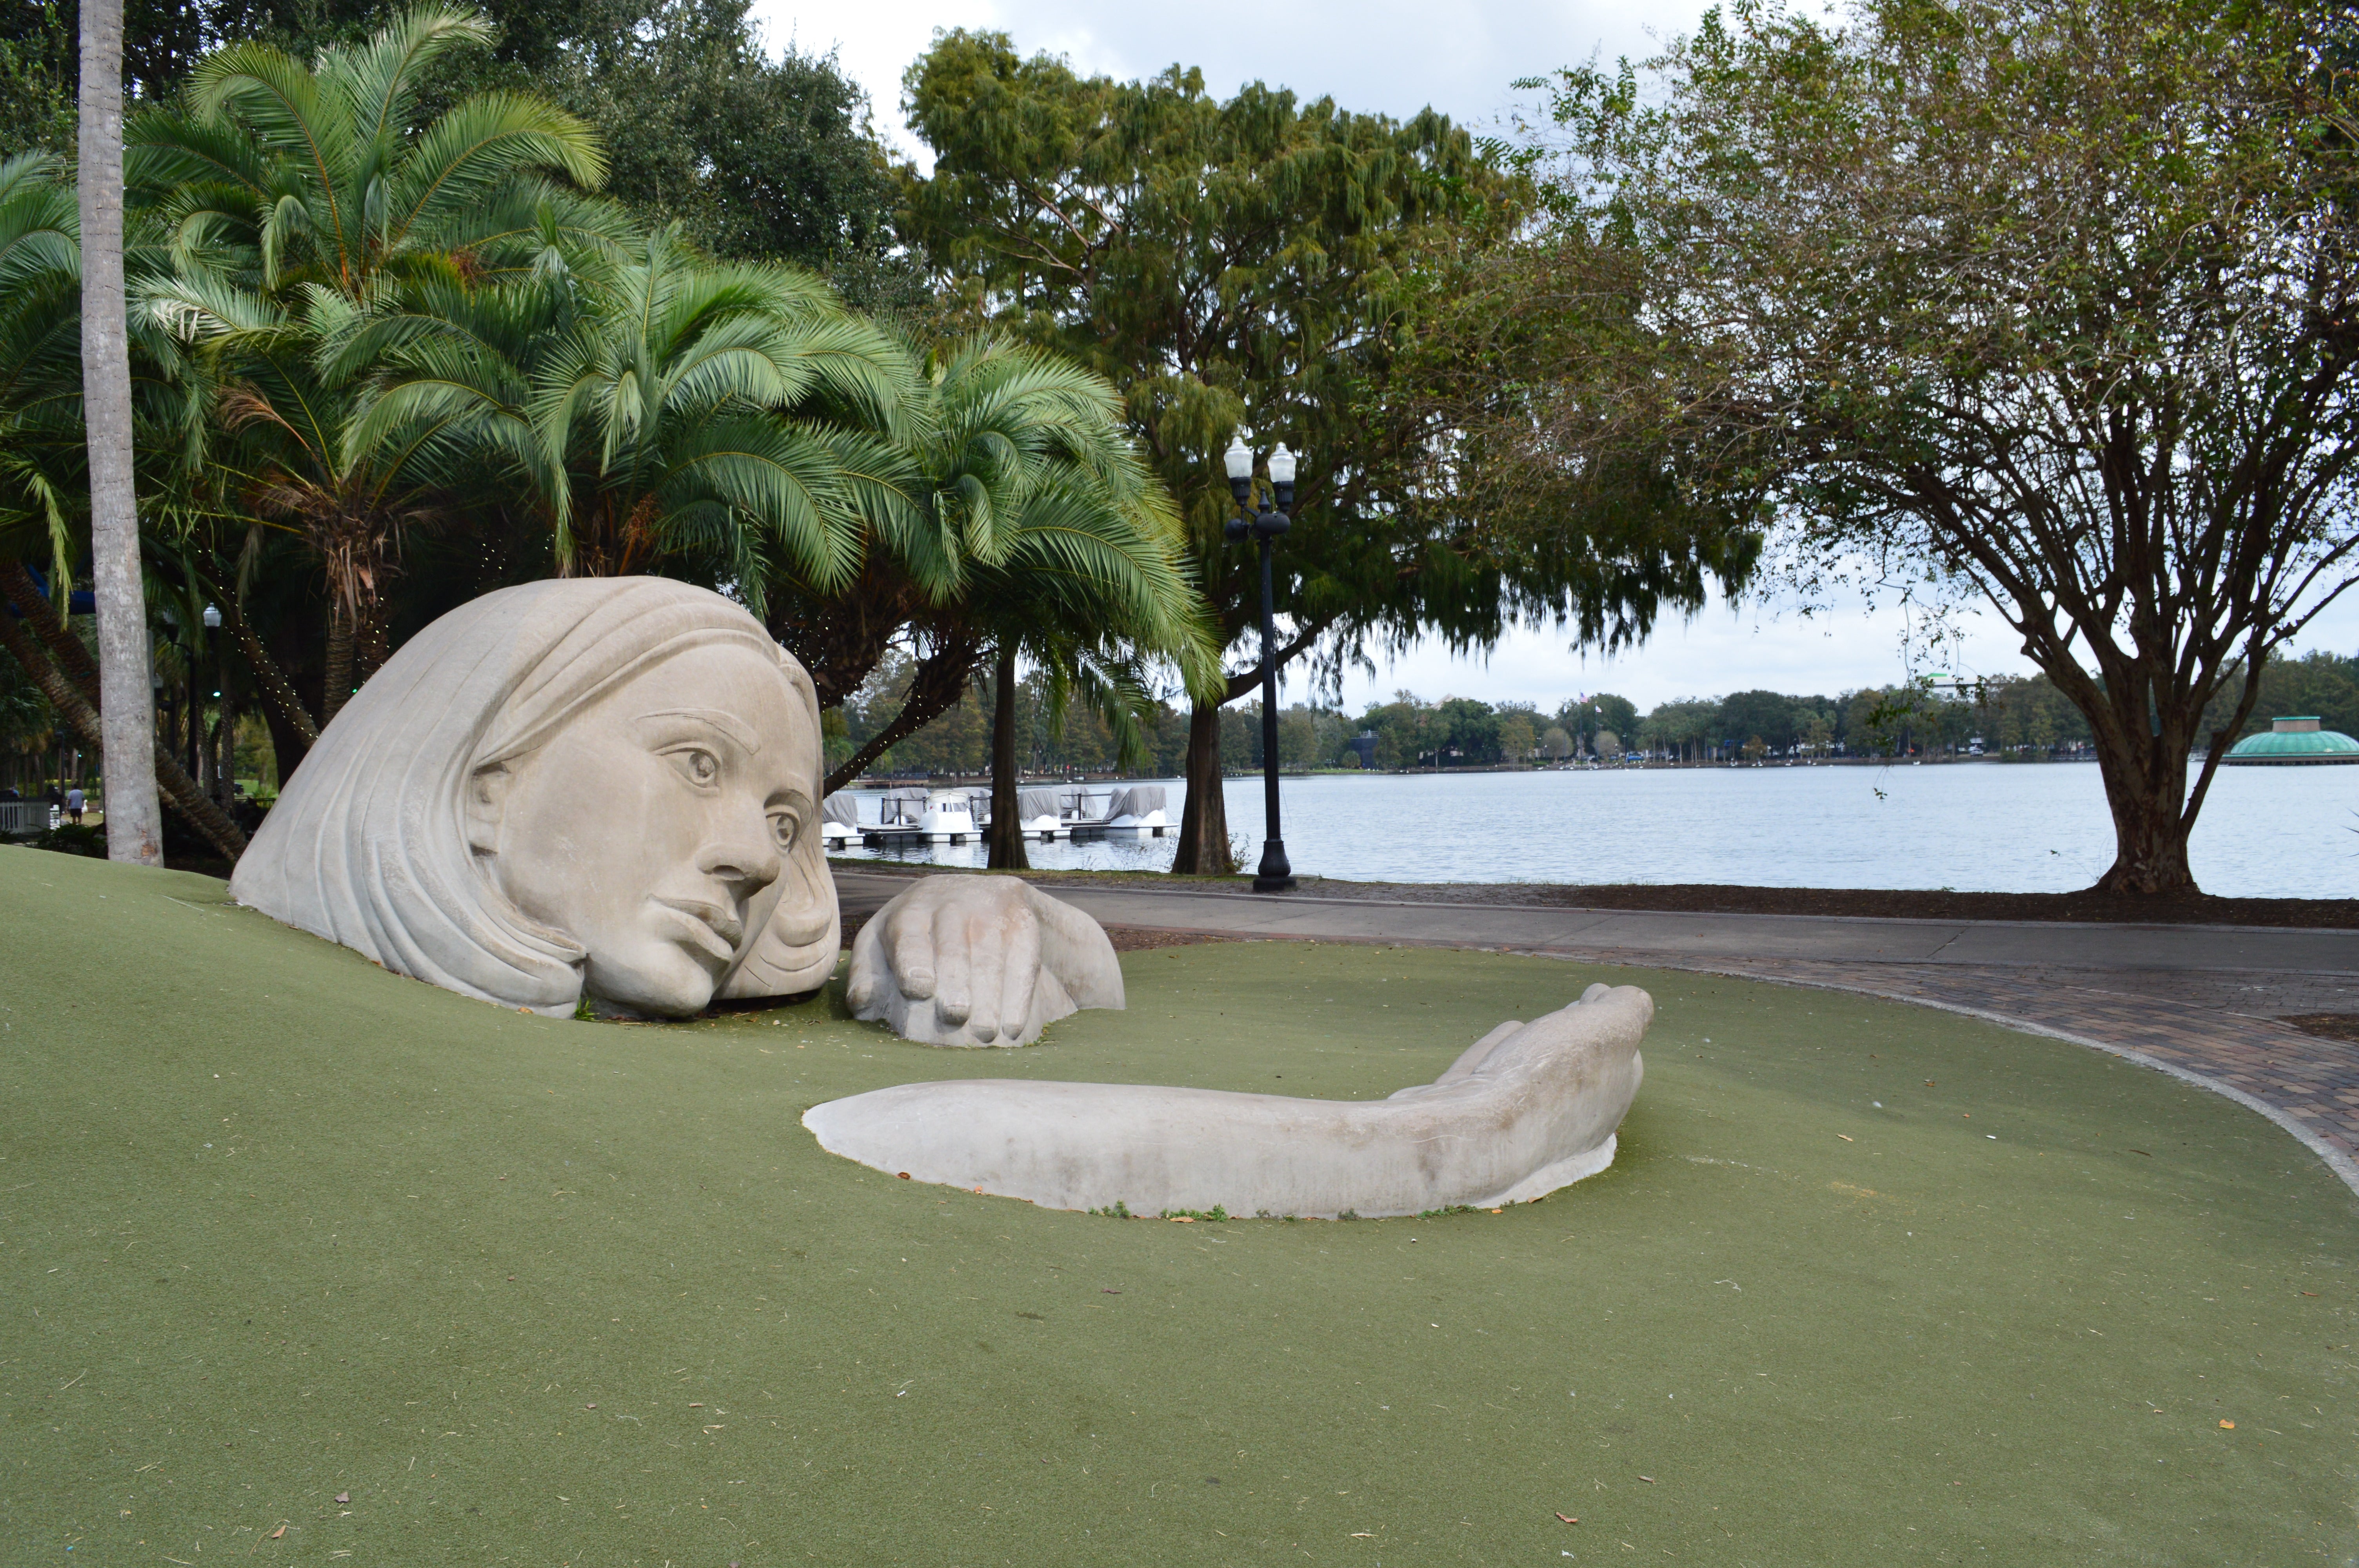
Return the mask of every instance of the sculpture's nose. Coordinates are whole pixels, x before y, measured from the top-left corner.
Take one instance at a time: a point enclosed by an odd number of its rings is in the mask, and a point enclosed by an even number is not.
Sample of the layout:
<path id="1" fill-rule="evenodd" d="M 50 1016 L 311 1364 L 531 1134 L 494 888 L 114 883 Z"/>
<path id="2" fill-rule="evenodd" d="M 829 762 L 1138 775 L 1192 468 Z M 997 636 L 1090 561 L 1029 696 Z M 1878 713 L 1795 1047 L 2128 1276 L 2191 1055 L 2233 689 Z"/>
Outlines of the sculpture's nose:
<path id="1" fill-rule="evenodd" d="M 766 817 L 756 813 L 749 825 L 742 819 L 731 822 L 700 853 L 697 864 L 703 873 L 730 882 L 738 900 L 748 899 L 777 880 L 784 867 Z"/>

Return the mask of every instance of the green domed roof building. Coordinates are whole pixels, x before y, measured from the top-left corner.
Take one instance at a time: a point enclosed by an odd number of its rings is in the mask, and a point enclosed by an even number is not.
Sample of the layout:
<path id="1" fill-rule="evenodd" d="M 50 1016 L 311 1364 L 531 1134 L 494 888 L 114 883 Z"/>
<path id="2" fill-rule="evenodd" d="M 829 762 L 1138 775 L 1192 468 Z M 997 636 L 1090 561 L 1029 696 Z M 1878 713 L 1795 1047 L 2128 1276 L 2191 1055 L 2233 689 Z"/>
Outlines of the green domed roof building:
<path id="1" fill-rule="evenodd" d="M 2341 732 L 2323 730 L 2317 716 L 2276 717 L 2270 733 L 2252 735 L 2235 744 L 2223 761 L 2228 764 L 2288 764 L 2359 762 L 2359 741 Z"/>

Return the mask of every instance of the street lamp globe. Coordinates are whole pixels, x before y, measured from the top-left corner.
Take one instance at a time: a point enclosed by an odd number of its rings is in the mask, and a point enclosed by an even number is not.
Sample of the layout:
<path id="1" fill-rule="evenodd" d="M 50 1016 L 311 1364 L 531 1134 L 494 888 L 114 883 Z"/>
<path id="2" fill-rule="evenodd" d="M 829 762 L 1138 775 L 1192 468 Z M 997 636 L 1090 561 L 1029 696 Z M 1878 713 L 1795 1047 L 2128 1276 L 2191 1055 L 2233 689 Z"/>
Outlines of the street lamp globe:
<path id="1" fill-rule="evenodd" d="M 201 619 L 204 627 L 209 631 L 218 630 L 223 622 L 222 612 L 216 604 L 208 603 L 202 611 Z"/>
<path id="2" fill-rule="evenodd" d="M 1234 483 L 1251 479 L 1253 468 L 1253 454 L 1244 442 L 1241 432 L 1234 437 L 1224 454 L 1225 476 Z"/>
<path id="3" fill-rule="evenodd" d="M 1295 481 L 1297 471 L 1297 457 L 1281 442 L 1271 454 L 1268 463 L 1268 471 L 1273 485 L 1290 487 Z"/>

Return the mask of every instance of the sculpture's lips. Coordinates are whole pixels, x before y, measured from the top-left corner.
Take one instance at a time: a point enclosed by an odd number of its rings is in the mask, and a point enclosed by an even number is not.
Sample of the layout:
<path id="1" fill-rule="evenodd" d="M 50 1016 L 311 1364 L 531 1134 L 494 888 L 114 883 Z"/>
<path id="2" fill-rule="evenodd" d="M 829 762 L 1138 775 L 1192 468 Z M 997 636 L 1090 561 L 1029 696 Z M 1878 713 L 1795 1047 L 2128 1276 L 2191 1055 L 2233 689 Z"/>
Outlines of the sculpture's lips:
<path id="1" fill-rule="evenodd" d="M 680 916 L 687 935 L 697 947 L 724 965 L 734 961 L 745 929 L 741 919 L 731 910 L 722 905 L 700 900 L 655 895 L 656 903 Z"/>

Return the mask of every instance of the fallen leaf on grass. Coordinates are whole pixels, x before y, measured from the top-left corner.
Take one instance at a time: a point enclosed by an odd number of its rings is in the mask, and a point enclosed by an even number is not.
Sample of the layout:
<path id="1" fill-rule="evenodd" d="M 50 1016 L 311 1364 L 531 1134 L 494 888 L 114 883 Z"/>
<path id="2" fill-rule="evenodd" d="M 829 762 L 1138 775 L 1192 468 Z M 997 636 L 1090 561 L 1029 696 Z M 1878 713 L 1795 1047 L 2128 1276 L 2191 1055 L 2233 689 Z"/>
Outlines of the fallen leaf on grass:
<path id="1" fill-rule="evenodd" d="M 2234 1430 L 2236 1423 L 2233 1421 L 2227 1420 L 2220 1420 L 2219 1424 L 2220 1428 L 2225 1430 Z"/>
<path id="2" fill-rule="evenodd" d="M 1576 1525 L 1579 1521 L 1577 1518 L 1566 1516 L 1558 1511 L 1553 1515 L 1562 1522 L 1569 1525 Z"/>
<path id="3" fill-rule="evenodd" d="M 333 1500 L 340 1505 L 350 1501 L 349 1492 L 337 1494 Z"/>
<path id="4" fill-rule="evenodd" d="M 1649 1484 L 1656 1484 L 1654 1477 L 1642 1475 L 1638 1476 L 1641 1481 Z"/>
<path id="5" fill-rule="evenodd" d="M 1848 1135 L 1837 1134 L 1836 1136 L 1845 1141 L 1856 1141 Z"/>

